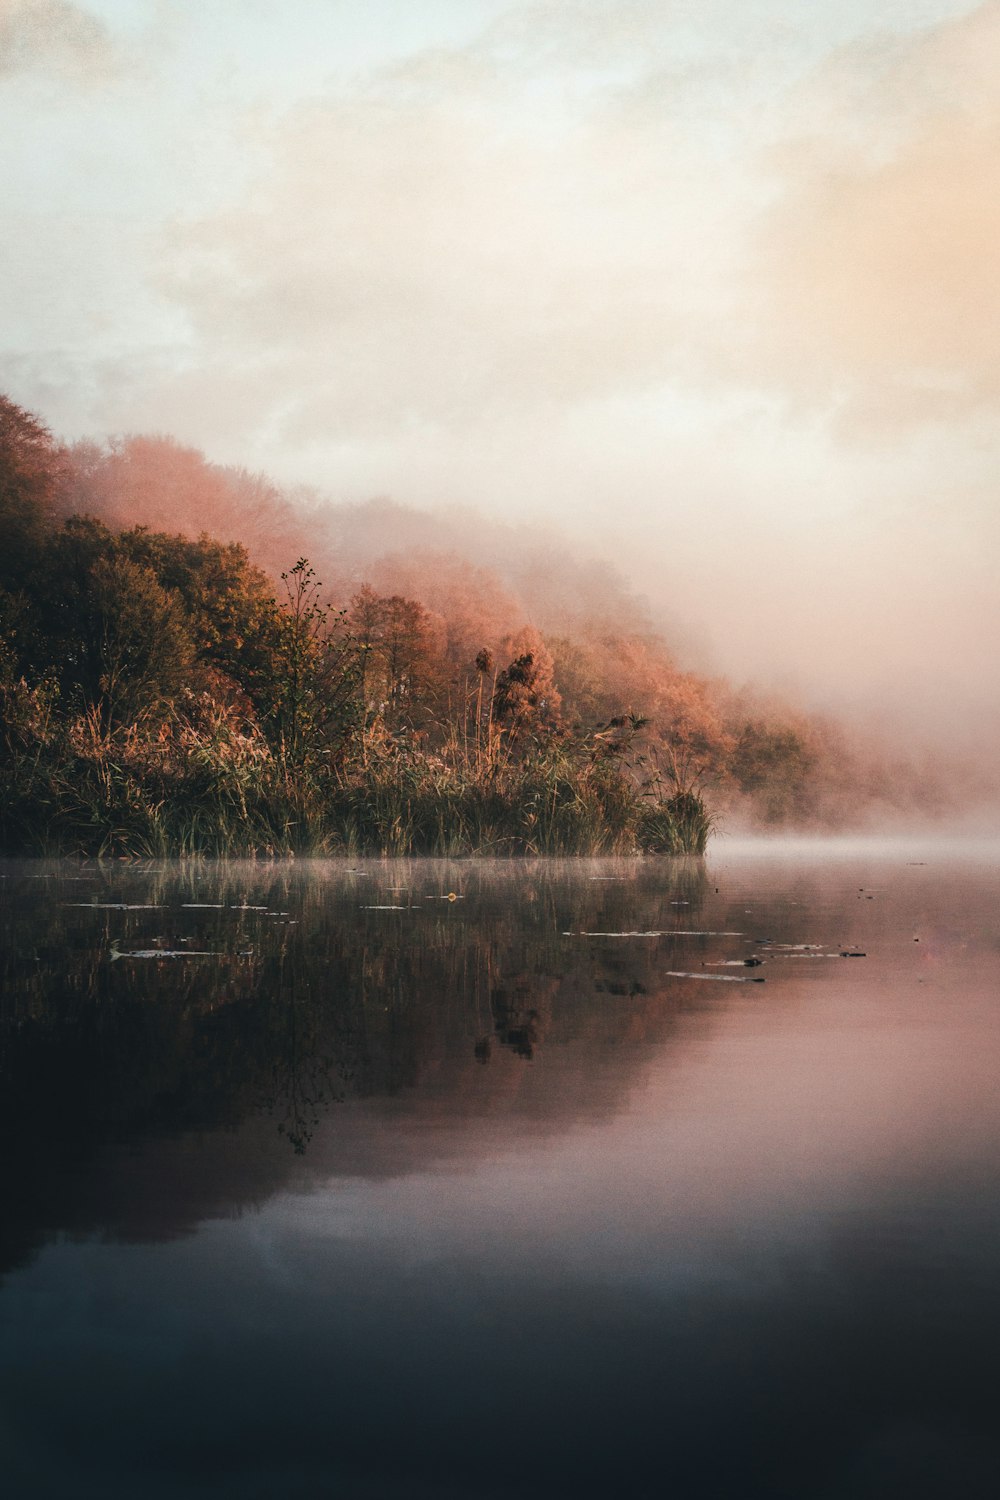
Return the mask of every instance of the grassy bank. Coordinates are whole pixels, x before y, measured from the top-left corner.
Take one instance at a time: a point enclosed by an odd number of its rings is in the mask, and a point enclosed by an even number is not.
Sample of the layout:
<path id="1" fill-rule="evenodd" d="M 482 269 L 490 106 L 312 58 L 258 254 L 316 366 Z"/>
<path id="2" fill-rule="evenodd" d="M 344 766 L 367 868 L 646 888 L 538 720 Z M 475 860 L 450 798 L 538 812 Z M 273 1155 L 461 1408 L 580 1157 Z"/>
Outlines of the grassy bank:
<path id="1" fill-rule="evenodd" d="M 643 789 L 620 763 L 596 760 L 563 746 L 505 763 L 391 748 L 324 762 L 293 764 L 254 737 L 184 735 L 150 741 L 136 731 L 105 736 L 93 725 L 25 736 L 6 754 L 0 777 L 0 842 L 7 853 L 158 856 L 189 855 L 268 856 L 333 853 L 411 855 L 571 855 L 703 853 L 711 822 L 701 798 L 689 792 L 661 798 Z"/>

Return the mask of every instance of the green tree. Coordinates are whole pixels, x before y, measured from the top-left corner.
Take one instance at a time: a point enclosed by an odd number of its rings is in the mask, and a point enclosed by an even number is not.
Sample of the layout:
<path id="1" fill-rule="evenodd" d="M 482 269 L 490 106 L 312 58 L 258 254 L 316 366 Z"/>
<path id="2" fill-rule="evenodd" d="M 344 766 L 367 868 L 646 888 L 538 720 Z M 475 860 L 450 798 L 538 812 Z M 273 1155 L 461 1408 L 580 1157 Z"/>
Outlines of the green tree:
<path id="1" fill-rule="evenodd" d="M 60 451 L 45 426 L 29 413 L 5 396 L 0 395 L 0 587 L 16 593 L 33 568 L 51 522 L 53 498 L 63 467 Z"/>
<path id="2" fill-rule="evenodd" d="M 226 684 L 244 693 L 260 720 L 274 714 L 277 662 L 284 637 L 283 614 L 266 575 L 250 561 L 245 549 L 239 543 L 220 543 L 204 535 L 196 540 L 135 528 L 121 534 L 120 545 L 130 559 L 153 570 L 160 585 L 174 593 L 182 603 L 201 667 L 211 671 L 213 691 L 226 695 Z"/>
<path id="3" fill-rule="evenodd" d="M 153 571 L 121 555 L 100 558 L 91 573 L 90 605 L 97 680 L 93 701 L 107 730 L 165 716 L 170 706 L 191 679 L 196 652 L 179 598 L 162 587 Z"/>

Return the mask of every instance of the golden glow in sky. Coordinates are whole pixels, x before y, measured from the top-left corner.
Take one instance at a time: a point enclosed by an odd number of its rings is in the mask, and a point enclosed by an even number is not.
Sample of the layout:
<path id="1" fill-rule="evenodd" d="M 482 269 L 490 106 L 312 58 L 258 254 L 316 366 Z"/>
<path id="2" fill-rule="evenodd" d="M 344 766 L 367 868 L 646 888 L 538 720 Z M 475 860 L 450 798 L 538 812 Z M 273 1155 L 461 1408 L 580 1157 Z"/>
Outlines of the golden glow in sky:
<path id="1" fill-rule="evenodd" d="M 997 399 L 1000 392 L 1000 91 L 1000 5 L 940 0 L 754 0 L 364 0 L 176 0 L 0 0 L 0 195 L 4 208 L 0 317 L 5 389 L 64 436 L 165 430 L 209 453 L 349 501 L 383 493 L 422 506 L 463 502 L 494 514 L 571 526 L 628 568 L 645 592 L 711 642 L 705 659 L 732 673 L 782 681 L 822 702 L 886 710 L 927 730 L 964 724 L 972 737 L 1000 726 L 996 675 Z"/>

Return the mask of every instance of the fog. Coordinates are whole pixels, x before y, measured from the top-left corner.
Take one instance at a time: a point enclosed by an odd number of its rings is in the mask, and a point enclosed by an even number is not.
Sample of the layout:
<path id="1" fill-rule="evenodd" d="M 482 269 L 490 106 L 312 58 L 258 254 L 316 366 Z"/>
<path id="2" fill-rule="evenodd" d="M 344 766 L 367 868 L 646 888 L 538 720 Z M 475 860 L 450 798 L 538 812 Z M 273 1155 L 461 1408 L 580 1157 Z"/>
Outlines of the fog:
<path id="1" fill-rule="evenodd" d="M 836 713 L 912 745 L 991 763 L 1000 719 L 996 647 L 998 291 L 1000 5 L 941 0 L 666 4 L 653 0 L 443 0 L 321 4 L 311 1 L 157 5 L 153 0 L 0 0 L 0 190 L 5 206 L 5 268 L 0 284 L 5 390 L 69 439 L 161 432 L 306 497 L 269 542 L 340 536 L 347 570 L 404 549 L 453 550 L 512 579 L 512 557 L 527 556 L 612 562 L 644 604 L 684 664 Z M 384 540 L 362 504 L 386 496 Z M 251 490 L 229 524 L 254 529 Z"/>

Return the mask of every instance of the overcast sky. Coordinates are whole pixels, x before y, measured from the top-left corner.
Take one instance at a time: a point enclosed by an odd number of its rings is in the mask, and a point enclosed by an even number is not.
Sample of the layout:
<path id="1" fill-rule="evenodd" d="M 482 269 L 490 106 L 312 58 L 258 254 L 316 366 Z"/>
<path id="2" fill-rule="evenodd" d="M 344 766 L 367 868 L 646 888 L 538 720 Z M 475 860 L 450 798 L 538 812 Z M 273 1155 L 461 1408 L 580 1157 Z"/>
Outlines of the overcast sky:
<path id="1" fill-rule="evenodd" d="M 1000 726 L 997 491 L 1000 370 L 1000 4 L 936 0 L 191 0 L 0 0 L 0 386 L 66 436 L 168 431 L 208 453 L 347 500 L 385 494 L 421 506 L 463 502 L 509 519 L 542 518 L 615 555 L 651 597 L 687 619 L 720 669 L 795 685 L 819 701 L 886 706 L 935 730 Z"/>

